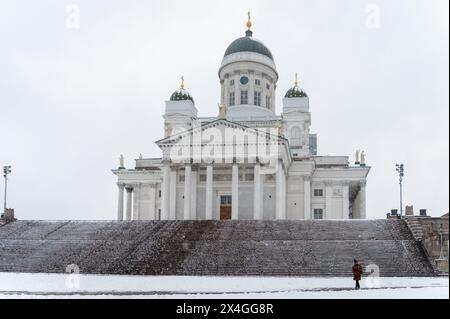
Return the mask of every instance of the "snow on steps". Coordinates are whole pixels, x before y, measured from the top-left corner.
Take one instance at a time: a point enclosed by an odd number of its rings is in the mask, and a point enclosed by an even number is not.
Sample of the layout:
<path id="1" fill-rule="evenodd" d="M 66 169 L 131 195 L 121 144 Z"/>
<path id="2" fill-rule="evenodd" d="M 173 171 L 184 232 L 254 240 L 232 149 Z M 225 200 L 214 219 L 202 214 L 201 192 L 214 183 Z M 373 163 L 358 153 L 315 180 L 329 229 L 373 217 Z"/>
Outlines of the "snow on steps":
<path id="1" fill-rule="evenodd" d="M 350 276 L 353 258 L 360 260 L 364 266 L 375 265 L 379 268 L 381 276 L 429 276 L 435 274 L 426 256 L 421 243 L 416 241 L 404 220 L 355 220 L 351 221 L 147 221 L 113 222 L 65 221 L 57 222 L 35 221 L 18 221 L 0 227 L 0 272 L 64 273 L 68 264 L 76 264 L 82 273 L 97 274 L 234 276 Z"/>

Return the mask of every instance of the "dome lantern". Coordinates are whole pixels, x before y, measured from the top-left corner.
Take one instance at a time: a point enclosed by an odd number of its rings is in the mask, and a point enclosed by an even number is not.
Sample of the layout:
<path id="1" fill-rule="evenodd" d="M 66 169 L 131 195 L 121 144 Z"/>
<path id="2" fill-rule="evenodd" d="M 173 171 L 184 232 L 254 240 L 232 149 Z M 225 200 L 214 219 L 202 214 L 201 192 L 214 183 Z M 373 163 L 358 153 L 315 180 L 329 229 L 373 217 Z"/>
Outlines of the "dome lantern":
<path id="1" fill-rule="evenodd" d="M 194 102 L 194 100 L 192 96 L 190 94 L 185 88 L 185 85 L 184 76 L 182 76 L 181 79 L 180 89 L 175 91 L 171 96 L 170 99 L 170 101 L 180 101 L 189 100 L 193 102 Z"/>
<path id="2" fill-rule="evenodd" d="M 308 97 L 307 93 L 302 89 L 299 86 L 298 75 L 296 72 L 295 76 L 294 87 L 288 90 L 285 96 L 285 98 L 297 98 Z"/>

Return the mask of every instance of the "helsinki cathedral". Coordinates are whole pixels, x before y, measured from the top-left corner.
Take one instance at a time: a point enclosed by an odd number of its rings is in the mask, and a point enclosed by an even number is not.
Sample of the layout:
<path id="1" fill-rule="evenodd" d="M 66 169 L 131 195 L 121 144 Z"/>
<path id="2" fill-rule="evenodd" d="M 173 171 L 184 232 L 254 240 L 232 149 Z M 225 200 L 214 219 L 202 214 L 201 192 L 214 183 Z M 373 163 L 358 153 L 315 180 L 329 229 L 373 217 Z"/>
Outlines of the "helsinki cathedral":
<path id="1" fill-rule="evenodd" d="M 118 194 L 118 220 L 275 220 L 366 219 L 366 179 L 371 167 L 366 166 L 364 152 L 358 151 L 355 163 L 350 164 L 348 156 L 317 156 L 317 135 L 310 133 L 311 117 L 308 94 L 298 85 L 297 76 L 294 86 L 286 91 L 283 101 L 282 114 L 276 114 L 276 94 L 278 74 L 272 53 L 262 42 L 253 37 L 252 24 L 249 14 L 245 36 L 238 38 L 228 46 L 218 71 L 221 94 L 217 117 L 204 118 L 198 115 L 194 97 L 186 90 L 183 78 L 180 88 L 173 93 L 165 103 L 164 122 L 164 134 L 156 143 L 161 150 L 161 156 L 157 158 L 137 158 L 133 169 L 125 168 L 122 155 L 119 167 L 112 172 L 117 176 Z"/>

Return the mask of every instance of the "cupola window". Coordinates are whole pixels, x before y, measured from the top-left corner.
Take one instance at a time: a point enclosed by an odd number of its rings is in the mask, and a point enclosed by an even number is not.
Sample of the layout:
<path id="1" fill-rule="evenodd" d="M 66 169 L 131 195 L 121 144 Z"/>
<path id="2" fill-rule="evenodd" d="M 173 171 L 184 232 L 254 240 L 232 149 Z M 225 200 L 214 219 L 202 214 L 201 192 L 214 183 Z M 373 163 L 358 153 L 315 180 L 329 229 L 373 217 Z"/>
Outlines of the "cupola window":
<path id="1" fill-rule="evenodd" d="M 247 85 L 249 81 L 248 77 L 246 76 L 242 76 L 240 79 L 240 83 L 243 85 Z"/>
<path id="2" fill-rule="evenodd" d="M 261 85 L 261 81 L 259 79 L 255 79 L 255 84 L 256 86 L 260 86 Z"/>
<path id="3" fill-rule="evenodd" d="M 235 92 L 231 92 L 229 95 L 229 105 L 231 106 L 235 105 Z"/>
<path id="4" fill-rule="evenodd" d="M 241 104 L 244 105 L 248 104 L 248 91 L 244 90 L 242 91 L 241 92 Z"/>
<path id="5" fill-rule="evenodd" d="M 261 106 L 261 92 L 254 92 L 254 105 Z"/>
<path id="6" fill-rule="evenodd" d="M 271 98 L 268 94 L 266 97 L 266 108 L 270 109 L 271 105 Z"/>
<path id="7" fill-rule="evenodd" d="M 295 127 L 291 129 L 291 146 L 294 147 L 299 147 L 301 144 L 301 131 L 299 127 Z"/>

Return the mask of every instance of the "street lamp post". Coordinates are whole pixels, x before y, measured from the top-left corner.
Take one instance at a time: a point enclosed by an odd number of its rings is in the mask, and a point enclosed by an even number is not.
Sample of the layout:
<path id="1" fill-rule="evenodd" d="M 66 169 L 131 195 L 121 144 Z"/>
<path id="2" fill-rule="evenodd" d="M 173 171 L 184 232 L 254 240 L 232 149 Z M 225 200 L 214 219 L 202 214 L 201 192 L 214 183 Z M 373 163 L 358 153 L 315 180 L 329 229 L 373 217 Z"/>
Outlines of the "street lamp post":
<path id="1" fill-rule="evenodd" d="M 403 202 L 402 185 L 404 173 L 404 164 L 396 164 L 396 171 L 398 172 L 399 176 L 400 194 L 400 218 L 402 218 L 403 214 Z"/>
<path id="2" fill-rule="evenodd" d="M 12 173 L 11 172 L 11 166 L 4 166 L 3 169 L 3 175 L 5 179 L 5 183 L 4 198 L 4 213 L 6 213 L 7 194 L 7 188 L 8 174 Z"/>

